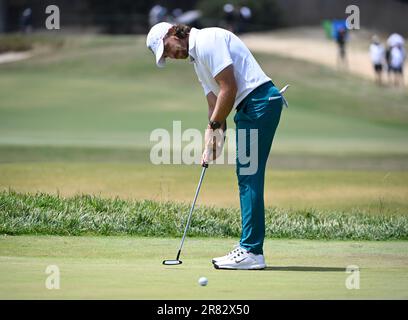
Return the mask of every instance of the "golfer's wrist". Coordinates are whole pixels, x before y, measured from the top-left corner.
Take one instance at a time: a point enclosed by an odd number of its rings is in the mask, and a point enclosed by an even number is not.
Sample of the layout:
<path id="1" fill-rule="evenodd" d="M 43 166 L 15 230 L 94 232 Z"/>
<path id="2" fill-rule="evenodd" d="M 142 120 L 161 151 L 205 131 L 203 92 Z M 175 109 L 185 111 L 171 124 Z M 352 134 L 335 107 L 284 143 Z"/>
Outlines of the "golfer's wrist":
<path id="1" fill-rule="evenodd" d="M 209 119 L 211 120 L 209 121 L 208 126 L 211 128 L 209 129 L 215 130 L 220 129 L 222 125 L 222 123 L 218 121 L 214 120 Z"/>
<path id="2" fill-rule="evenodd" d="M 220 123 L 220 127 L 216 129 L 220 129 L 224 131 L 226 130 L 227 126 L 226 120 L 224 120 L 224 121 Z M 210 120 L 207 126 L 207 129 L 217 130 L 215 129 L 211 126 L 211 120 Z"/>

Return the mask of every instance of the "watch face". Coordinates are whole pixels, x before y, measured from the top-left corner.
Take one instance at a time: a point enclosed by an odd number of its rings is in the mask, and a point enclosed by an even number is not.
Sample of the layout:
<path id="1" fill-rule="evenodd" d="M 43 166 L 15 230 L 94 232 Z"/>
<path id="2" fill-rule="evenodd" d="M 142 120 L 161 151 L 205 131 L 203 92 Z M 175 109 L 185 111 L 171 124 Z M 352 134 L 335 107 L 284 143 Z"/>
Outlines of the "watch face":
<path id="1" fill-rule="evenodd" d="M 214 130 L 215 130 L 221 127 L 221 124 L 219 122 L 215 121 L 211 121 L 210 123 L 210 127 Z"/>

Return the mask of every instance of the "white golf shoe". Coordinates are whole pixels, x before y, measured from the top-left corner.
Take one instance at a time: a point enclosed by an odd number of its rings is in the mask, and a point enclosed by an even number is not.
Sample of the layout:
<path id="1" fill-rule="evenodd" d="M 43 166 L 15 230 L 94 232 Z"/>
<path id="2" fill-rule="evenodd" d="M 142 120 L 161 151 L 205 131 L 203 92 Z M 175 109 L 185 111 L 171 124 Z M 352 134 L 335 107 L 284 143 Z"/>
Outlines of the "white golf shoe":
<path id="1" fill-rule="evenodd" d="M 237 245 L 234 245 L 233 250 L 231 251 L 227 254 L 223 256 L 214 258 L 213 257 L 212 262 L 213 264 L 219 262 L 223 260 L 225 260 L 231 257 L 237 252 L 238 252 L 239 248 L 240 248 L 239 244 L 235 244 Z"/>
<path id="2" fill-rule="evenodd" d="M 260 270 L 265 268 L 266 266 L 263 254 L 254 254 L 244 249 L 244 248 L 239 247 L 231 252 L 234 252 L 228 258 L 218 261 L 214 263 L 214 267 L 217 269 L 245 270 Z"/>

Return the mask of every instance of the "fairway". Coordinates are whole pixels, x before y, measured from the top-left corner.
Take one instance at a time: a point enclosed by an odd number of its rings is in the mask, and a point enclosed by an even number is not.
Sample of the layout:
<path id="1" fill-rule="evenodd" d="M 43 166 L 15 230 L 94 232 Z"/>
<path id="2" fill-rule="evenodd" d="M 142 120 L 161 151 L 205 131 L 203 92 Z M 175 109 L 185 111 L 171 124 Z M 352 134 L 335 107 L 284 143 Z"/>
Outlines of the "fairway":
<path id="1" fill-rule="evenodd" d="M 183 264 L 176 266 L 165 266 L 161 264 L 163 259 L 174 259 L 180 239 L 124 237 L 93 237 L 1 236 L 0 241 L 0 299 L 7 299 L 367 299 L 408 299 L 408 249 L 405 242 L 371 242 L 283 240 L 267 240 L 265 247 L 266 260 L 269 267 L 262 271 L 237 271 L 215 270 L 211 264 L 211 257 L 220 255 L 234 244 L 233 239 L 212 239 L 188 238 L 181 257 Z M 60 273 L 60 289 L 49 290 L 44 286 L 48 275 L 44 272 L 49 264 L 58 266 Z M 359 266 L 360 278 L 359 289 L 347 289 L 346 280 L 351 274 L 346 272 L 347 266 Z M 208 286 L 200 287 L 197 281 L 202 276 L 208 277 Z"/>
<path id="2" fill-rule="evenodd" d="M 99 147 L 110 153 L 132 147 L 145 152 L 145 161 L 149 161 L 149 151 L 153 143 L 149 141 L 151 131 L 158 128 L 171 129 L 174 121 L 181 121 L 183 129 L 194 128 L 203 131 L 207 123 L 207 103 L 191 65 L 182 61 L 170 61 L 167 68 L 158 70 L 153 65 L 143 37 L 69 36 L 61 38 L 64 42 L 63 49 L 40 54 L 22 62 L 0 65 L 0 162 L 36 159 L 46 151 L 49 156 L 58 147 L 86 148 L 92 152 L 93 148 Z M 408 104 L 408 94 L 403 92 L 397 94 L 391 89 L 380 90 L 373 84 L 346 74 L 338 74 L 321 66 L 267 54 L 255 54 L 258 61 L 279 87 L 289 82 L 292 87 L 286 92 L 290 107 L 284 110 L 273 148 L 276 155 L 285 156 L 369 156 L 373 161 L 386 155 L 393 156 L 393 168 L 406 168 L 408 148 L 407 138 Z M 69 149 L 63 154 L 73 160 Z M 231 115 L 229 121 L 230 127 L 234 128 Z M 7 147 L 20 146 L 18 150 Z M 337 161 L 329 157 L 329 163 Z M 40 150 L 30 148 L 42 146 Z"/>

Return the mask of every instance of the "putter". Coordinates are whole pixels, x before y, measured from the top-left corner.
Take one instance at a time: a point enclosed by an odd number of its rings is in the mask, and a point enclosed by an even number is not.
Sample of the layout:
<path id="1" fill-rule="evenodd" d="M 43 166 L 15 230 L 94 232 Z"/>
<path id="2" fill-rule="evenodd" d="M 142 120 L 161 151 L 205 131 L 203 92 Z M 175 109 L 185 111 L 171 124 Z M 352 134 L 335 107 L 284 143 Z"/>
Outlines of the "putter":
<path id="1" fill-rule="evenodd" d="M 175 260 L 164 260 L 163 263 L 165 265 L 177 265 L 182 264 L 182 261 L 179 259 L 184 242 L 187 232 L 188 228 L 189 228 L 192 215 L 198 195 L 204 176 L 205 172 L 208 167 L 208 163 L 204 163 L 202 166 L 202 170 L 200 178 L 196 191 L 195 195 L 189 214 L 182 239 L 181 242 L 177 255 Z"/>

